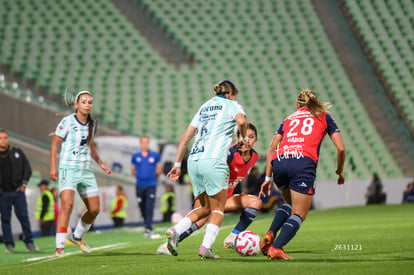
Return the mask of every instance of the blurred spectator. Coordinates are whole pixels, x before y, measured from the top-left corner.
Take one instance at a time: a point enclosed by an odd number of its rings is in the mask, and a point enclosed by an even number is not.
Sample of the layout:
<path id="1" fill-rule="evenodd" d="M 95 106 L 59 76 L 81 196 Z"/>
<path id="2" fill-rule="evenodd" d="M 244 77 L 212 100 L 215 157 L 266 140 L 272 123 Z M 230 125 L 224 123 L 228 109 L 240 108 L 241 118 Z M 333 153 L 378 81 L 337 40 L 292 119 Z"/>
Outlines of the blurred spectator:
<path id="1" fill-rule="evenodd" d="M 373 177 L 371 183 L 368 187 L 367 194 L 366 192 L 365 196 L 367 199 L 367 205 L 370 204 L 385 204 L 386 200 L 386 195 L 383 191 L 383 185 L 377 173 L 373 173 Z"/>
<path id="2" fill-rule="evenodd" d="M 406 189 L 403 193 L 403 203 L 414 203 L 414 179 L 412 182 L 408 184 Z"/>
<path id="3" fill-rule="evenodd" d="M 258 170 L 257 166 L 253 166 L 249 174 L 246 179 L 247 183 L 247 194 L 258 195 L 260 191 L 261 185 L 263 182 L 263 180 L 259 172 L 259 168 Z"/>
<path id="4" fill-rule="evenodd" d="M 172 184 L 166 184 L 165 187 L 165 193 L 161 198 L 161 203 L 160 210 L 163 215 L 163 222 L 170 222 L 171 220 L 172 215 L 175 211 L 175 201 L 176 199 L 173 186 Z"/>
<path id="5" fill-rule="evenodd" d="M 55 201 L 54 197 L 52 193 L 49 189 L 49 181 L 44 179 L 38 185 L 41 194 L 40 195 L 37 201 L 36 211 L 35 212 L 35 216 L 39 223 L 39 227 L 41 231 L 41 236 L 48 236 L 52 235 L 52 229 L 54 224 L 55 218 L 55 205 L 54 201 Z"/>
<path id="6" fill-rule="evenodd" d="M 124 221 L 127 215 L 126 210 L 128 205 L 127 198 L 123 190 L 122 186 L 117 186 L 115 199 L 112 201 L 110 211 L 110 215 L 114 223 L 114 227 L 123 227 L 124 223 Z"/>
<path id="7" fill-rule="evenodd" d="M 0 129 L 0 203 L 1 223 L 4 241 L 6 248 L 6 252 L 13 252 L 15 245 L 13 238 L 11 227 L 11 212 L 13 207 L 16 216 L 18 219 L 22 227 L 24 239 L 23 240 L 28 251 L 38 251 L 38 248 L 33 244 L 32 234 L 27 207 L 27 203 L 25 193 L 26 185 L 30 178 L 32 173 L 31 167 L 29 162 L 22 150 L 9 145 L 7 130 Z"/>

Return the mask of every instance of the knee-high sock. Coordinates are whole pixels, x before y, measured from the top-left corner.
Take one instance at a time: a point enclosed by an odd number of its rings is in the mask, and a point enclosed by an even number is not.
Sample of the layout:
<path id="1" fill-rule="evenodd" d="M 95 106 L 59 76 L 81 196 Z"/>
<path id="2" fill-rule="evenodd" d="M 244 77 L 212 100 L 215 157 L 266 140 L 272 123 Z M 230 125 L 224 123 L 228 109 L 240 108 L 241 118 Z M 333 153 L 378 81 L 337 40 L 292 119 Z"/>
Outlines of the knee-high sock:
<path id="1" fill-rule="evenodd" d="M 92 224 L 88 224 L 83 222 L 82 219 L 79 219 L 78 223 L 73 234 L 74 234 L 74 237 L 78 239 L 81 239 L 86 232 L 89 231 L 90 228 Z"/>
<path id="2" fill-rule="evenodd" d="M 291 206 L 288 204 L 282 204 L 277 210 L 269 230 L 273 232 L 276 237 L 276 234 L 282 226 L 291 215 Z"/>
<path id="3" fill-rule="evenodd" d="M 202 244 L 202 246 L 203 246 L 208 249 L 211 249 L 211 247 L 215 241 L 217 236 L 219 232 L 219 228 L 217 225 L 209 223 L 206 227 L 206 230 Z"/>
<path id="4" fill-rule="evenodd" d="M 185 217 L 179 221 L 174 227 L 176 231 L 179 236 L 184 232 L 190 228 L 192 224 L 191 220 L 187 217 Z"/>
<path id="5" fill-rule="evenodd" d="M 258 210 L 254 208 L 247 208 L 243 210 L 243 211 L 238 222 L 232 232 L 233 233 L 236 235 L 243 231 L 252 223 L 256 216 L 258 212 Z"/>
<path id="6" fill-rule="evenodd" d="M 194 232 L 198 230 L 199 228 L 196 223 L 192 223 L 194 224 L 191 224 L 190 228 L 188 229 L 180 235 L 179 234 L 178 242 L 181 242 L 182 241 L 189 236 Z"/>
<path id="7" fill-rule="evenodd" d="M 283 246 L 287 244 L 295 235 L 299 229 L 303 221 L 301 217 L 299 215 L 295 214 L 294 214 L 284 223 L 281 229 L 281 231 L 279 235 L 273 244 L 274 248 L 283 248 Z"/>

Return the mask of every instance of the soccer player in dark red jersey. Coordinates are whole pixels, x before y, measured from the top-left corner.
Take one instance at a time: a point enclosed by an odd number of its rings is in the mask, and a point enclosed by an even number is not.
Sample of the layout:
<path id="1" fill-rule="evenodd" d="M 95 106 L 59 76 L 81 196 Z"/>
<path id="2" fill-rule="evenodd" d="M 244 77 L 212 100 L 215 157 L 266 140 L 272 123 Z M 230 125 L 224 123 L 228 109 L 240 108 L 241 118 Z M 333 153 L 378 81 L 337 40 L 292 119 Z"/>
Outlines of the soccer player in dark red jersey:
<path id="1" fill-rule="evenodd" d="M 338 177 L 337 183 L 341 185 L 345 181 L 343 170 L 345 159 L 345 148 L 338 128 L 335 121 L 327 112 L 330 107 L 329 103 L 320 102 L 315 93 L 304 89 L 299 95 L 296 102 L 297 110 L 286 118 L 280 125 L 274 136 L 267 155 L 266 172 L 266 177 L 258 197 L 269 195 L 272 187 L 272 173 L 274 182 L 282 192 L 285 203 L 278 208 L 272 223 L 262 242 L 262 253 L 271 259 L 293 259 L 284 252 L 283 248 L 296 234 L 309 211 L 315 190 L 314 184 L 320 147 L 324 137 L 328 134 L 337 149 L 337 168 L 336 173 Z M 280 233 L 275 240 L 275 235 L 281 229 Z"/>
<path id="2" fill-rule="evenodd" d="M 244 209 L 238 222 L 231 233 L 226 238 L 224 241 L 224 247 L 233 249 L 235 240 L 238 234 L 247 228 L 255 218 L 261 206 L 261 200 L 256 196 L 242 193 L 240 194 L 233 194 L 234 189 L 239 185 L 248 174 L 250 170 L 255 164 L 259 157 L 256 151 L 252 148 L 257 139 L 257 128 L 249 122 L 247 131 L 245 144 L 241 148 L 236 144 L 230 147 L 228 154 L 227 161 L 229 168 L 229 181 L 227 195 L 227 200 L 225 206 L 224 212 L 233 212 L 240 209 Z M 204 225 L 208 219 L 208 217 L 206 217 L 192 224 L 190 228 L 179 236 L 178 241 L 180 242 Z M 164 248 L 165 244 L 160 246 L 157 252 L 160 254 L 169 254 Z M 200 208 L 200 201 L 196 198 L 194 205 L 194 209 Z M 239 131 L 236 136 L 237 140 L 241 139 Z"/>

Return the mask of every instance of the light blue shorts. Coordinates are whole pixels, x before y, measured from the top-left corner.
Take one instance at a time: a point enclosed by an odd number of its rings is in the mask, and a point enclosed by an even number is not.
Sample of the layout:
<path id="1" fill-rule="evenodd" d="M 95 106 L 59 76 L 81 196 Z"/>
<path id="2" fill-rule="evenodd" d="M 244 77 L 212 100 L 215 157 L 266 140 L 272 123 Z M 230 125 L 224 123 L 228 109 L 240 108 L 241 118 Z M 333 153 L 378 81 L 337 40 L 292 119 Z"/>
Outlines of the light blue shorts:
<path id="1" fill-rule="evenodd" d="M 212 196 L 218 193 L 222 190 L 228 188 L 229 173 L 229 169 L 227 163 L 221 160 L 217 159 L 203 159 L 201 160 L 193 161 L 189 161 L 188 170 L 192 183 L 194 196 L 196 197 L 205 192 L 206 192 L 208 196 Z"/>
<path id="2" fill-rule="evenodd" d="M 100 195 L 99 192 L 95 176 L 92 170 L 86 169 L 59 168 L 58 177 L 58 187 L 59 193 L 64 190 L 73 190 L 78 191 L 81 198 L 86 198 Z"/>

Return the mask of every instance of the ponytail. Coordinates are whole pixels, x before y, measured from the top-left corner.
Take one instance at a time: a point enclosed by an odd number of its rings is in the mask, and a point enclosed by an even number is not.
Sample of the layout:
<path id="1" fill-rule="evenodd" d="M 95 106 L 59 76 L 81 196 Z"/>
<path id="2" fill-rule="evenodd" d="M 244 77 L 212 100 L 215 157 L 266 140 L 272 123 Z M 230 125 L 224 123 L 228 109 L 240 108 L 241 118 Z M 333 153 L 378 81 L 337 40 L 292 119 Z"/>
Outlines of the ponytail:
<path id="1" fill-rule="evenodd" d="M 324 113 L 328 113 L 329 108 L 331 108 L 331 104 L 328 102 L 320 102 L 316 94 L 312 91 L 305 89 L 298 95 L 297 102 L 300 107 L 307 107 L 309 111 L 314 117 L 319 117 L 324 111 Z"/>

